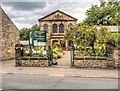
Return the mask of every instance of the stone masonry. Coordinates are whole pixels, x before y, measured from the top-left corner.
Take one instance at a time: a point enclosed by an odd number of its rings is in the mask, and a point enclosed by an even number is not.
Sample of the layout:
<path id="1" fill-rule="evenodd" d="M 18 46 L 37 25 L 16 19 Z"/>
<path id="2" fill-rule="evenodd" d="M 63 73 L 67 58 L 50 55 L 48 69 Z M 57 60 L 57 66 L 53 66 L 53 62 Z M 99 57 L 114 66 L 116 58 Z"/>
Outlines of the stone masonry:
<path id="1" fill-rule="evenodd" d="M 39 18 L 39 22 L 40 30 L 46 30 L 47 32 L 47 41 L 48 45 L 50 42 L 51 47 L 53 46 L 55 42 L 59 42 L 61 45 L 62 49 L 66 49 L 67 50 L 70 46 L 70 42 L 68 41 L 64 41 L 63 38 L 67 30 L 73 27 L 75 27 L 77 23 L 77 19 L 59 10 L 57 10 L 55 11 L 50 14 L 49 14 L 46 16 L 40 19 Z M 54 30 L 57 32 L 52 31 Z M 62 29 L 62 33 L 61 31 Z"/>
<path id="2" fill-rule="evenodd" d="M 74 66 L 78 68 L 107 68 L 107 64 L 106 57 L 82 57 L 78 58 L 75 58 L 74 62 Z"/>
<path id="3" fill-rule="evenodd" d="M 32 57 L 34 58 L 30 57 L 22 57 L 16 60 L 16 68 L 17 66 L 28 67 L 47 67 L 48 65 L 48 58 L 43 58 L 37 57 L 39 58 Z"/>
<path id="4" fill-rule="evenodd" d="M 0 7 L 0 62 L 2 58 L 2 12 L 1 14 L 2 10 Z"/>
<path id="5" fill-rule="evenodd" d="M 119 47 L 114 49 L 114 57 L 115 63 L 115 67 L 120 67 L 120 45 Z"/>
<path id="6" fill-rule="evenodd" d="M 20 34 L 18 29 L 15 25 L 3 10 L 0 6 L 0 43 L 1 41 L 0 46 L 0 61 L 1 59 L 4 60 L 14 58 L 15 58 L 15 46 L 18 42 L 19 44 L 19 34 Z"/>

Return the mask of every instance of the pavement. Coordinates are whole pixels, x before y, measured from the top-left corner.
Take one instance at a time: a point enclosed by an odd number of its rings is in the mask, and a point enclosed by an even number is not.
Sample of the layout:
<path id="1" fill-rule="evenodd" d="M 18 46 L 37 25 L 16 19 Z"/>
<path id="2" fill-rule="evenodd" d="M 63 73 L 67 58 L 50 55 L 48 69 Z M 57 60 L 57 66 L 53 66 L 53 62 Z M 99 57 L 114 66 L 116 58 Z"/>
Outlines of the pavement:
<path id="1" fill-rule="evenodd" d="M 86 78 L 110 78 L 115 79 L 119 78 L 118 74 L 118 72 L 119 74 L 118 69 L 91 69 L 93 68 L 89 69 L 85 68 L 84 69 L 80 68 L 75 68 L 68 66 L 60 66 L 60 65 L 48 67 L 15 67 L 15 60 L 7 60 L 9 61 L 5 61 L 1 62 L 0 64 L 2 63 L 2 71 L 0 73 L 3 74 L 18 74 L 29 75 L 33 75 L 48 76 L 64 76 L 71 77 Z"/>
<path id="2" fill-rule="evenodd" d="M 0 62 L 2 69 L 2 71 L 0 73 L 3 74 L 13 74 L 34 75 L 49 76 L 64 76 L 71 77 L 92 78 L 111 78 L 115 79 L 119 78 L 118 73 L 120 73 L 118 70 L 119 69 L 104 69 L 90 68 L 92 69 L 88 68 L 90 69 L 86 68 L 79 68 L 71 67 L 70 62 L 70 52 L 68 51 L 64 51 L 65 55 L 60 59 L 56 60 L 58 61 L 58 65 L 54 66 L 56 65 L 49 67 L 15 67 L 15 60 L 9 60 Z"/>

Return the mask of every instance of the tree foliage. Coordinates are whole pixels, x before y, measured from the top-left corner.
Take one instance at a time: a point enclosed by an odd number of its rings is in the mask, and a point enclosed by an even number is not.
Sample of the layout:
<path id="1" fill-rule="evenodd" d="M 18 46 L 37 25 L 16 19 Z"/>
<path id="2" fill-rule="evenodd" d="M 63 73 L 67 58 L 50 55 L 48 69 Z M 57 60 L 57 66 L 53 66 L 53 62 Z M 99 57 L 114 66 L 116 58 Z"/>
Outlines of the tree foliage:
<path id="1" fill-rule="evenodd" d="M 77 26 L 67 31 L 64 37 L 65 40 L 70 40 L 74 41 L 75 45 L 76 43 L 76 48 L 80 50 L 78 51 L 82 51 L 81 52 L 80 54 L 84 54 L 85 52 L 85 55 L 105 55 L 106 51 L 106 45 L 105 45 L 107 40 L 108 40 L 110 36 L 110 31 L 109 33 L 108 28 L 101 26 L 95 26 L 97 25 L 92 26 L 86 25 L 82 25 L 84 26 Z"/>
<path id="2" fill-rule="evenodd" d="M 38 25 L 36 24 L 34 25 L 30 28 L 24 28 L 20 29 L 20 40 L 29 40 L 29 34 L 31 30 L 39 31 L 40 29 Z"/>
<path id="3" fill-rule="evenodd" d="M 40 29 L 40 27 L 36 24 L 32 26 L 31 29 L 37 31 L 41 30 Z"/>
<path id="4" fill-rule="evenodd" d="M 100 26 L 94 26 L 84 25 L 82 26 L 77 26 L 67 31 L 64 37 L 64 39 L 68 40 L 72 40 L 73 41 L 78 45 L 88 46 L 92 46 L 92 44 L 94 44 L 96 42 L 101 43 L 105 43 L 109 37 L 108 38 L 109 34 L 108 29 L 106 27 Z"/>
<path id="5" fill-rule="evenodd" d="M 29 28 L 22 28 L 20 31 L 20 40 L 29 40 L 29 32 L 32 30 Z"/>
<path id="6" fill-rule="evenodd" d="M 104 0 L 100 0 L 100 5 L 92 5 L 91 8 L 89 8 L 86 12 L 86 17 L 84 21 L 79 24 L 82 25 L 87 24 L 92 25 L 90 24 L 98 25 L 102 24 L 103 25 L 120 25 L 120 12 L 119 14 L 120 10 L 120 2 L 117 0 L 110 0 L 112 1 L 109 0 L 108 2 Z"/>

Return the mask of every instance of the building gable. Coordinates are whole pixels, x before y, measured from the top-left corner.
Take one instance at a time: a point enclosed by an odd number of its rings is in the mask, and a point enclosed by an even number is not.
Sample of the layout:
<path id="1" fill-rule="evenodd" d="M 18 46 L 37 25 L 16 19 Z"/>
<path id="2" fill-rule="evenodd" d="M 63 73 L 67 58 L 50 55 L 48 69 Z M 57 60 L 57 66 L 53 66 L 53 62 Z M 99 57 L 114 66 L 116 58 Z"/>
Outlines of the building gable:
<path id="1" fill-rule="evenodd" d="M 77 21 L 77 19 L 61 11 L 58 10 L 54 12 L 38 20 L 41 21 L 46 21 L 59 20 L 65 20 L 70 21 L 68 20 L 73 21 Z"/>

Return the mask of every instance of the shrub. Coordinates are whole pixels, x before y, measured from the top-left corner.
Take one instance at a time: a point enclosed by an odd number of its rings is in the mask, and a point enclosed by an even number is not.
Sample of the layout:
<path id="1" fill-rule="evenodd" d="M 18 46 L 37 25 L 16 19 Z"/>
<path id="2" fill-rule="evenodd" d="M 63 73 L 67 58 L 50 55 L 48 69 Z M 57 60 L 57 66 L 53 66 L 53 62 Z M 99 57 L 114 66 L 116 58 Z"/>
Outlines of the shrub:
<path id="1" fill-rule="evenodd" d="M 64 54 L 63 50 L 61 49 L 60 42 L 59 44 L 58 42 L 54 44 L 53 47 L 53 60 L 57 60 L 57 59 L 62 57 Z"/>

